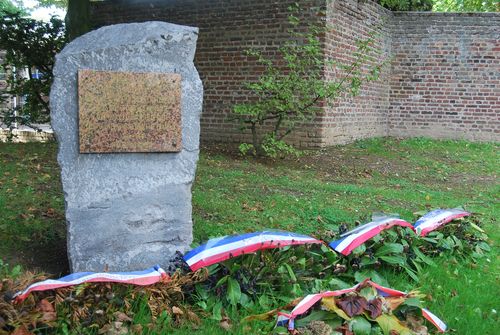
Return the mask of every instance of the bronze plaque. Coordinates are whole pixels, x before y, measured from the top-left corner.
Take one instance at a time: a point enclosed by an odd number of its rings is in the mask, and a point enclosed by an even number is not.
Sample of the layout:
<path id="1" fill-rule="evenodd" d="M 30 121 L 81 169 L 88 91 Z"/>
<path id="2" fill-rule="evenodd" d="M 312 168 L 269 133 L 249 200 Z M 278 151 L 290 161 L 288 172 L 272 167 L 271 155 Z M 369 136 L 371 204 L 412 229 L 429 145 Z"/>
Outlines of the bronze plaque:
<path id="1" fill-rule="evenodd" d="M 114 72 L 89 70 L 78 70 L 79 123 L 79 139 L 80 153 L 161 152 L 180 152 L 182 148 L 181 99 L 181 74 Z"/>

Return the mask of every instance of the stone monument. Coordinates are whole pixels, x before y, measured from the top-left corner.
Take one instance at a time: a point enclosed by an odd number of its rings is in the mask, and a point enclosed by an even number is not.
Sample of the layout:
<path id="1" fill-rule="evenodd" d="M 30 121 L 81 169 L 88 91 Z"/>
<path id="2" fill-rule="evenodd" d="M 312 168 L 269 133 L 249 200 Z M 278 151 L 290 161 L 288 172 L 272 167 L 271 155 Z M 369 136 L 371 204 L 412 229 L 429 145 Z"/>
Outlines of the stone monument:
<path id="1" fill-rule="evenodd" d="M 50 97 L 52 125 L 59 143 L 58 160 L 60 167 L 66 207 L 68 254 L 72 271 L 114 271 L 139 270 L 158 264 L 165 266 L 175 251 L 186 251 L 192 241 L 192 222 L 191 189 L 199 153 L 199 122 L 202 106 L 202 84 L 193 62 L 196 46 L 198 29 L 161 22 L 147 22 L 109 26 L 98 29 L 74 40 L 57 55 L 54 70 L 54 80 Z"/>

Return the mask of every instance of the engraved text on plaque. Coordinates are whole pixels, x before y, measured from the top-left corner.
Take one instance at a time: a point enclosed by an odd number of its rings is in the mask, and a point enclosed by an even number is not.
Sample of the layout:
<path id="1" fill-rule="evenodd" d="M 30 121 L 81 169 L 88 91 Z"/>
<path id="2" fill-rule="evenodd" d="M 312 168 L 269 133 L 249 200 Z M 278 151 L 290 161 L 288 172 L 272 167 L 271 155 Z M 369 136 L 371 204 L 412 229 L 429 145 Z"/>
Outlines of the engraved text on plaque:
<path id="1" fill-rule="evenodd" d="M 80 153 L 161 152 L 178 152 L 182 150 L 181 113 L 181 78 L 180 74 L 115 72 L 87 70 L 78 70 L 79 125 L 79 137 Z"/>

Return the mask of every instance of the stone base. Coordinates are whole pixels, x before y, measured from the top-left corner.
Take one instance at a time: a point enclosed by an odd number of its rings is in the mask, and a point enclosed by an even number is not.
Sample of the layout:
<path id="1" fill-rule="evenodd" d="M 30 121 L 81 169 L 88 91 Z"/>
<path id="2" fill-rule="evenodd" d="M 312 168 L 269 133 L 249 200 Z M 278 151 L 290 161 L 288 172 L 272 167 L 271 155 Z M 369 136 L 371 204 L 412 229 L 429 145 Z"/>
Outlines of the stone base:
<path id="1" fill-rule="evenodd" d="M 126 269 L 142 269 L 147 264 L 151 266 L 159 262 L 161 266 L 167 267 L 170 256 L 178 250 L 184 253 L 191 242 L 192 230 L 192 221 L 186 222 L 186 218 L 191 218 L 191 184 L 171 184 L 140 194 L 130 195 L 93 203 L 83 208 L 68 208 L 67 214 L 68 228 L 68 253 L 72 270 L 76 272 L 87 271 L 122 271 Z"/>

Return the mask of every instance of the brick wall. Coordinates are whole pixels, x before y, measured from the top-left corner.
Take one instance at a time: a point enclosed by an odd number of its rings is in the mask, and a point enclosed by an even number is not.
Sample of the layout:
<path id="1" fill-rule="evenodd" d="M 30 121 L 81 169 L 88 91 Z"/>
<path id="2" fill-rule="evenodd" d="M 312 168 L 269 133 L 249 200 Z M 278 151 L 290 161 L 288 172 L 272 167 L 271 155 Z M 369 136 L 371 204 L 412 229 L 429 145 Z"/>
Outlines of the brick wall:
<path id="1" fill-rule="evenodd" d="M 351 61 L 355 40 L 366 38 L 375 28 L 378 32 L 376 46 L 384 55 L 390 55 L 392 60 L 382 73 L 379 81 L 365 84 L 357 98 L 344 97 L 332 106 L 323 106 L 323 111 L 313 123 L 301 127 L 292 140 L 303 147 L 318 147 L 351 141 L 360 138 L 389 135 L 402 136 L 427 136 L 441 138 L 467 138 L 477 140 L 499 140 L 499 48 L 500 14 L 391 13 L 370 0 L 300 0 L 302 8 L 313 8 L 304 14 L 309 21 L 318 22 L 317 9 L 326 7 L 326 19 L 328 30 L 323 41 L 325 56 L 345 62 Z M 93 19 L 96 27 L 107 24 L 159 20 L 200 27 L 200 31 L 195 62 L 205 86 L 204 107 L 201 121 L 202 141 L 238 142 L 249 137 L 241 135 L 237 124 L 227 120 L 233 105 L 253 98 L 243 88 L 243 82 L 256 78 L 262 69 L 243 55 L 243 51 L 251 47 L 259 49 L 269 56 L 275 55 L 279 44 L 287 38 L 287 7 L 294 1 L 266 0 L 174 0 L 164 1 L 114 0 L 93 3 Z M 327 80 L 340 74 L 327 70 L 325 74 Z"/>
<path id="2" fill-rule="evenodd" d="M 201 122 L 201 141 L 213 141 L 238 142 L 243 138 L 249 139 L 249 134 L 242 136 L 237 123 L 228 120 L 233 105 L 252 99 L 244 88 L 244 82 L 257 78 L 257 74 L 263 70 L 256 63 L 248 60 L 244 55 L 244 51 L 250 48 L 261 50 L 264 55 L 271 57 L 276 54 L 278 46 L 287 38 L 288 22 L 288 7 L 294 1 L 244 0 L 172 0 L 168 1 L 151 1 L 146 5 L 140 1 L 125 1 L 118 5 L 107 2 L 93 3 L 93 19 L 96 26 L 135 21 L 162 20 L 174 23 L 200 27 L 195 63 L 204 85 L 204 104 Z M 308 137 L 307 126 L 295 135 L 294 142 L 304 147 L 314 146 L 315 136 Z M 307 21 L 317 20 L 314 9 L 323 4 L 322 0 L 307 0 L 300 2 L 305 8 L 313 8 L 306 13 Z"/>
<path id="3" fill-rule="evenodd" d="M 395 13 L 393 20 L 393 38 L 392 47 L 393 57 L 389 118 L 389 134 L 397 136 L 429 136 L 435 138 L 462 138 L 474 140 L 499 141 L 500 134 L 500 15 L 491 13 L 459 14 L 429 13 Z"/>
<path id="4" fill-rule="evenodd" d="M 352 64 L 355 60 L 353 54 L 356 50 L 355 40 L 367 40 L 372 35 L 376 36 L 374 48 L 381 53 L 372 61 L 367 63 L 366 70 L 382 60 L 389 58 L 391 45 L 390 24 L 391 12 L 371 1 L 345 0 L 329 2 L 327 9 L 327 31 L 325 43 L 325 52 L 327 59 L 332 59 L 347 64 Z M 329 145 L 350 142 L 357 139 L 371 137 L 386 136 L 388 127 L 388 116 L 390 85 L 389 81 L 390 67 L 386 65 L 381 73 L 380 80 L 363 85 L 358 96 L 352 97 L 344 95 L 334 104 L 326 107 L 326 112 L 322 121 L 323 145 Z M 339 71 L 328 70 L 326 74 L 327 80 L 344 75 Z"/>

